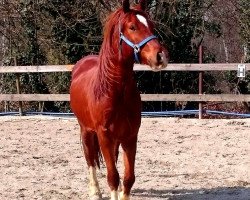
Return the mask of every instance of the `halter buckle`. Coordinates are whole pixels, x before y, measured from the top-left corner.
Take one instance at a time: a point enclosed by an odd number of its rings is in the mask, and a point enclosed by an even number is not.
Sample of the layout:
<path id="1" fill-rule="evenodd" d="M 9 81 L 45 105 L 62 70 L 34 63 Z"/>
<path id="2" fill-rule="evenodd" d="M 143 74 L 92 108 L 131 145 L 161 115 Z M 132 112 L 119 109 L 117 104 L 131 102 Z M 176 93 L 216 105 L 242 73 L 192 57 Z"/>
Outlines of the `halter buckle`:
<path id="1" fill-rule="evenodd" d="M 134 47 L 134 52 L 137 53 L 141 52 L 140 51 L 140 46 L 138 45 L 134 45 L 133 49 Z"/>

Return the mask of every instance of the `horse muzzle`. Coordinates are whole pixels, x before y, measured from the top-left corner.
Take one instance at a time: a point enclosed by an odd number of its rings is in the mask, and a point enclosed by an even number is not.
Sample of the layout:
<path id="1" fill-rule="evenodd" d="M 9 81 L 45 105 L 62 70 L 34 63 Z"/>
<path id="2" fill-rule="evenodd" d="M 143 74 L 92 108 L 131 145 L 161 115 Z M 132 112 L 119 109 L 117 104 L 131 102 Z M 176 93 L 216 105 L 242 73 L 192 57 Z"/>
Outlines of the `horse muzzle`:
<path id="1" fill-rule="evenodd" d="M 162 52 L 158 52 L 156 56 L 156 60 L 154 62 L 150 62 L 150 66 L 152 70 L 156 72 L 161 70 L 167 67 L 168 61 L 168 57 L 166 52 L 164 51 L 160 51 Z"/>

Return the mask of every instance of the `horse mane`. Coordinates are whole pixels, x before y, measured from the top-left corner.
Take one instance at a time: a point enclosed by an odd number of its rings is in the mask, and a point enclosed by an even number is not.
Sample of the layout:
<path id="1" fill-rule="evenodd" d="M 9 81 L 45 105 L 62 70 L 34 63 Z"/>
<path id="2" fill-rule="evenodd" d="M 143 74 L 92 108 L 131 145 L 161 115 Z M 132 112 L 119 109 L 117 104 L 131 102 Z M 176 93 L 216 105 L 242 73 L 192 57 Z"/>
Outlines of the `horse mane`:
<path id="1" fill-rule="evenodd" d="M 104 37 L 102 45 L 100 50 L 98 62 L 98 78 L 99 82 L 97 84 L 95 90 L 96 96 L 98 99 L 101 95 L 105 94 L 111 83 L 111 82 L 115 82 L 116 78 L 119 77 L 116 73 L 118 69 L 115 69 L 115 65 L 114 61 L 118 62 L 119 58 L 119 24 L 123 24 L 125 14 L 124 13 L 122 7 L 111 14 L 107 19 L 106 23 L 104 27 Z M 114 46 L 117 50 L 115 53 L 114 48 Z"/>
<path id="2" fill-rule="evenodd" d="M 102 67 L 106 68 L 106 65 L 110 64 L 110 60 L 111 62 L 117 55 L 113 54 L 115 53 L 113 50 L 114 42 L 114 38 L 116 38 L 118 39 L 117 43 L 119 41 L 119 24 L 123 25 L 124 14 L 122 9 L 120 8 L 111 14 L 108 18 L 104 27 L 104 37 L 102 45 L 100 50 L 99 57 L 99 67 L 104 68 Z M 117 50 L 119 49 L 119 45 L 118 43 L 114 45 L 117 45 Z"/>

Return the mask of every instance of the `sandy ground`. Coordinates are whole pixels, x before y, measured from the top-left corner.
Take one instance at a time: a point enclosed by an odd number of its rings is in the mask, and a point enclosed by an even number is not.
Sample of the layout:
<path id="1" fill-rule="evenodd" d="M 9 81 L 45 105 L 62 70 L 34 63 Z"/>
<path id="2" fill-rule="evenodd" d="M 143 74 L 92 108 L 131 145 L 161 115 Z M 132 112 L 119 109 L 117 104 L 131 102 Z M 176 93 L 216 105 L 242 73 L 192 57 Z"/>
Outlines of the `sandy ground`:
<path id="1" fill-rule="evenodd" d="M 165 118 L 143 118 L 139 138 L 136 165 L 136 181 L 132 193 L 132 200 L 151 200 L 174 199 L 193 200 L 206 199 L 245 200 L 250 199 L 250 119 L 234 120 L 208 120 Z M 63 199 L 88 200 L 87 171 L 85 161 L 82 155 L 79 137 L 79 128 L 75 119 L 69 119 L 42 117 L 0 117 L 0 200 L 25 199 L 50 199 L 59 200 Z M 101 188 L 105 200 L 109 199 L 109 190 L 105 179 L 106 169 L 103 165 L 98 173 Z M 122 159 L 119 158 L 119 171 L 122 171 Z"/>

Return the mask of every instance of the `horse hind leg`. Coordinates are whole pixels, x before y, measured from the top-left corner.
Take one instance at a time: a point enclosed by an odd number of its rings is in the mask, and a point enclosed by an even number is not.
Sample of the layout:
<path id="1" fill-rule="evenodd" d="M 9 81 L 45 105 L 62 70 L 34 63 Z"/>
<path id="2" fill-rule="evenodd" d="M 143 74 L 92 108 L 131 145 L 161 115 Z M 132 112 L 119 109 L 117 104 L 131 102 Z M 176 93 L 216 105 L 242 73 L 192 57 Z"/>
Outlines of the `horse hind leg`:
<path id="1" fill-rule="evenodd" d="M 90 200 L 101 200 L 102 198 L 102 197 L 99 186 L 97 179 L 96 172 L 96 168 L 91 166 L 90 168 L 89 166 L 89 194 Z"/>
<path id="2" fill-rule="evenodd" d="M 91 200 L 101 200 L 102 198 L 101 192 L 99 186 L 99 184 L 97 180 L 96 171 L 96 167 L 100 167 L 99 160 L 100 151 L 96 134 L 93 132 L 88 132 L 83 129 L 81 129 L 81 136 L 84 153 L 85 157 L 89 170 L 89 195 Z"/>
<path id="3" fill-rule="evenodd" d="M 119 155 L 119 150 L 120 142 L 116 141 L 118 142 L 115 142 L 114 147 L 115 158 L 116 166 L 118 161 Z M 118 192 L 120 193 L 122 191 L 122 187 L 121 182 L 119 177 L 119 181 Z"/>

